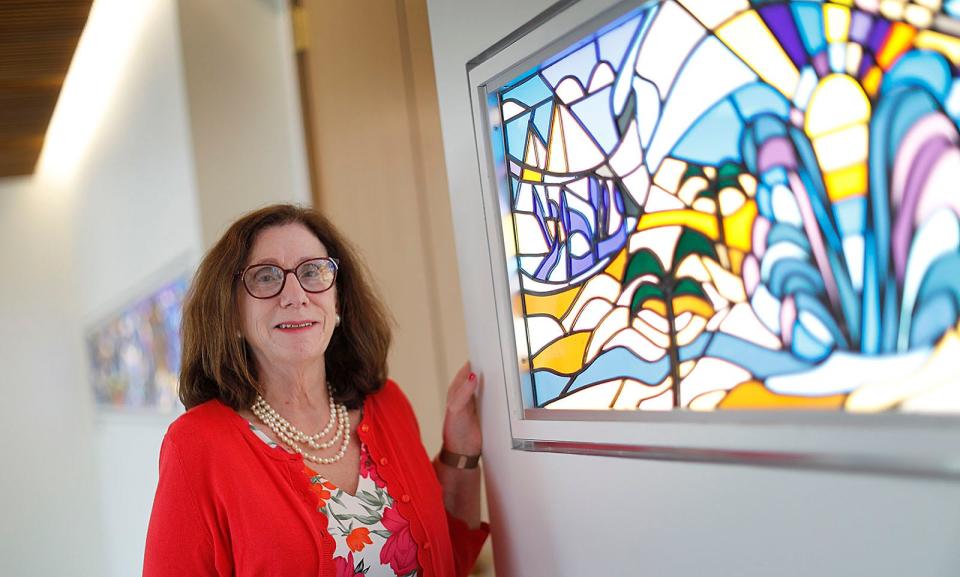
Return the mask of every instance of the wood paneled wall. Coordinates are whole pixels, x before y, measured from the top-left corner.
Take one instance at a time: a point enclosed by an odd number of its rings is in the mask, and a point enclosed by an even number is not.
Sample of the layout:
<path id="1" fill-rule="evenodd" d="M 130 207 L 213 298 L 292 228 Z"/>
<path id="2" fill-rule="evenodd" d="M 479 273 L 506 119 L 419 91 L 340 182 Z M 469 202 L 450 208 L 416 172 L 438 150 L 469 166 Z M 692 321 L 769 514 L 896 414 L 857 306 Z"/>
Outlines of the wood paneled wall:
<path id="1" fill-rule="evenodd" d="M 466 359 L 467 351 L 443 154 L 426 6 L 424 0 L 302 0 L 306 13 L 307 48 L 304 59 L 308 86 L 303 104 L 312 137 L 316 203 L 360 249 L 383 298 L 396 321 L 390 365 L 392 375 L 410 397 L 420 418 L 424 441 L 430 451 L 438 450 L 447 382 Z"/>

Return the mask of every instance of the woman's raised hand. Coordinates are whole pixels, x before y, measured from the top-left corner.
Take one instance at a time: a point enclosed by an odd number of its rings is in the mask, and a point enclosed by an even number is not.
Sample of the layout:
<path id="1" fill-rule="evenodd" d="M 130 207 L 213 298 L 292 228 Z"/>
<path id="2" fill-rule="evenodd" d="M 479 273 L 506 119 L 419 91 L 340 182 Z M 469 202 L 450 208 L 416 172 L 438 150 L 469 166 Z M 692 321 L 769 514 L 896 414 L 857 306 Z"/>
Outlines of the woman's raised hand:
<path id="1" fill-rule="evenodd" d="M 444 448 L 448 451 L 464 455 L 480 455 L 482 447 L 482 435 L 475 394 L 478 388 L 479 380 L 476 374 L 471 371 L 470 365 L 468 361 L 462 366 L 454 377 L 448 389 L 443 430 L 443 440 Z"/>

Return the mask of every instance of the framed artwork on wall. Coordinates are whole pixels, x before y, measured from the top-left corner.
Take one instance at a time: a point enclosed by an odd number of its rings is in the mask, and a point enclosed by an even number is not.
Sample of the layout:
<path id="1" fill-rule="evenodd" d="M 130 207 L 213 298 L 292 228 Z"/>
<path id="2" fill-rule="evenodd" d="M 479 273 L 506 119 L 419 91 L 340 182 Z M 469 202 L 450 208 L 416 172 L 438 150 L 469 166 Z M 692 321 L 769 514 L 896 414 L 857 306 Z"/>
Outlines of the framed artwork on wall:
<path id="1" fill-rule="evenodd" d="M 108 411 L 174 413 L 182 410 L 178 395 L 178 380 L 181 350 L 180 335 L 183 301 L 189 285 L 189 277 L 182 275 L 126 305 L 121 309 L 96 322 L 88 332 L 86 342 L 95 401 L 99 409 Z"/>
<path id="2" fill-rule="evenodd" d="M 960 2 L 844 1 L 657 0 L 559 3 L 468 65 L 490 254 L 514 444 L 518 448 L 674 459 L 732 461 L 939 476 L 960 476 L 960 471 L 960 261 Z"/>

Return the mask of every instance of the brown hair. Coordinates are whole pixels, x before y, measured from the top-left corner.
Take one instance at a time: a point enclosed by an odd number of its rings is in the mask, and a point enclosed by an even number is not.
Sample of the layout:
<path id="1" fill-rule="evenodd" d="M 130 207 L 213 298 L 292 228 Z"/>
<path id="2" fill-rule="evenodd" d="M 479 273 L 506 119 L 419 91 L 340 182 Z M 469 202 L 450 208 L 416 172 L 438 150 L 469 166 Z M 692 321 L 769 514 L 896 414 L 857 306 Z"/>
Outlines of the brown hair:
<path id="1" fill-rule="evenodd" d="M 246 266 L 250 251 L 259 233 L 266 228 L 295 223 L 302 224 L 314 234 L 326 248 L 329 256 L 340 260 L 336 284 L 341 323 L 333 333 L 325 355 L 327 377 L 334 388 L 334 399 L 352 409 L 359 408 L 365 396 L 379 390 L 387 377 L 387 355 L 391 337 L 388 316 L 367 279 L 367 274 L 355 251 L 326 218 L 314 210 L 287 204 L 277 204 L 248 213 L 235 222 L 205 256 L 198 269 L 186 298 L 182 323 L 182 352 L 179 397 L 187 409 L 211 399 L 218 399 L 235 410 L 251 407 L 259 390 L 256 367 L 245 339 L 241 338 L 237 291 L 242 289 L 237 272 Z"/>

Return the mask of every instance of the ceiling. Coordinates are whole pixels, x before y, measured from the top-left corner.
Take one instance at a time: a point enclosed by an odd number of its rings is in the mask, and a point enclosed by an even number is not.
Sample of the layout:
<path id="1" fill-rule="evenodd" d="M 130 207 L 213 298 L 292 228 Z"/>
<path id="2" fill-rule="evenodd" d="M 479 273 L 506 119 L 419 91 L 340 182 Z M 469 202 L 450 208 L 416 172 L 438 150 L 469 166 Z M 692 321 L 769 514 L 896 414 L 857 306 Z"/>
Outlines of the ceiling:
<path id="1" fill-rule="evenodd" d="M 0 177 L 32 174 L 42 148 L 44 137 L 64 79 L 92 4 L 92 0 L 0 0 Z"/>

